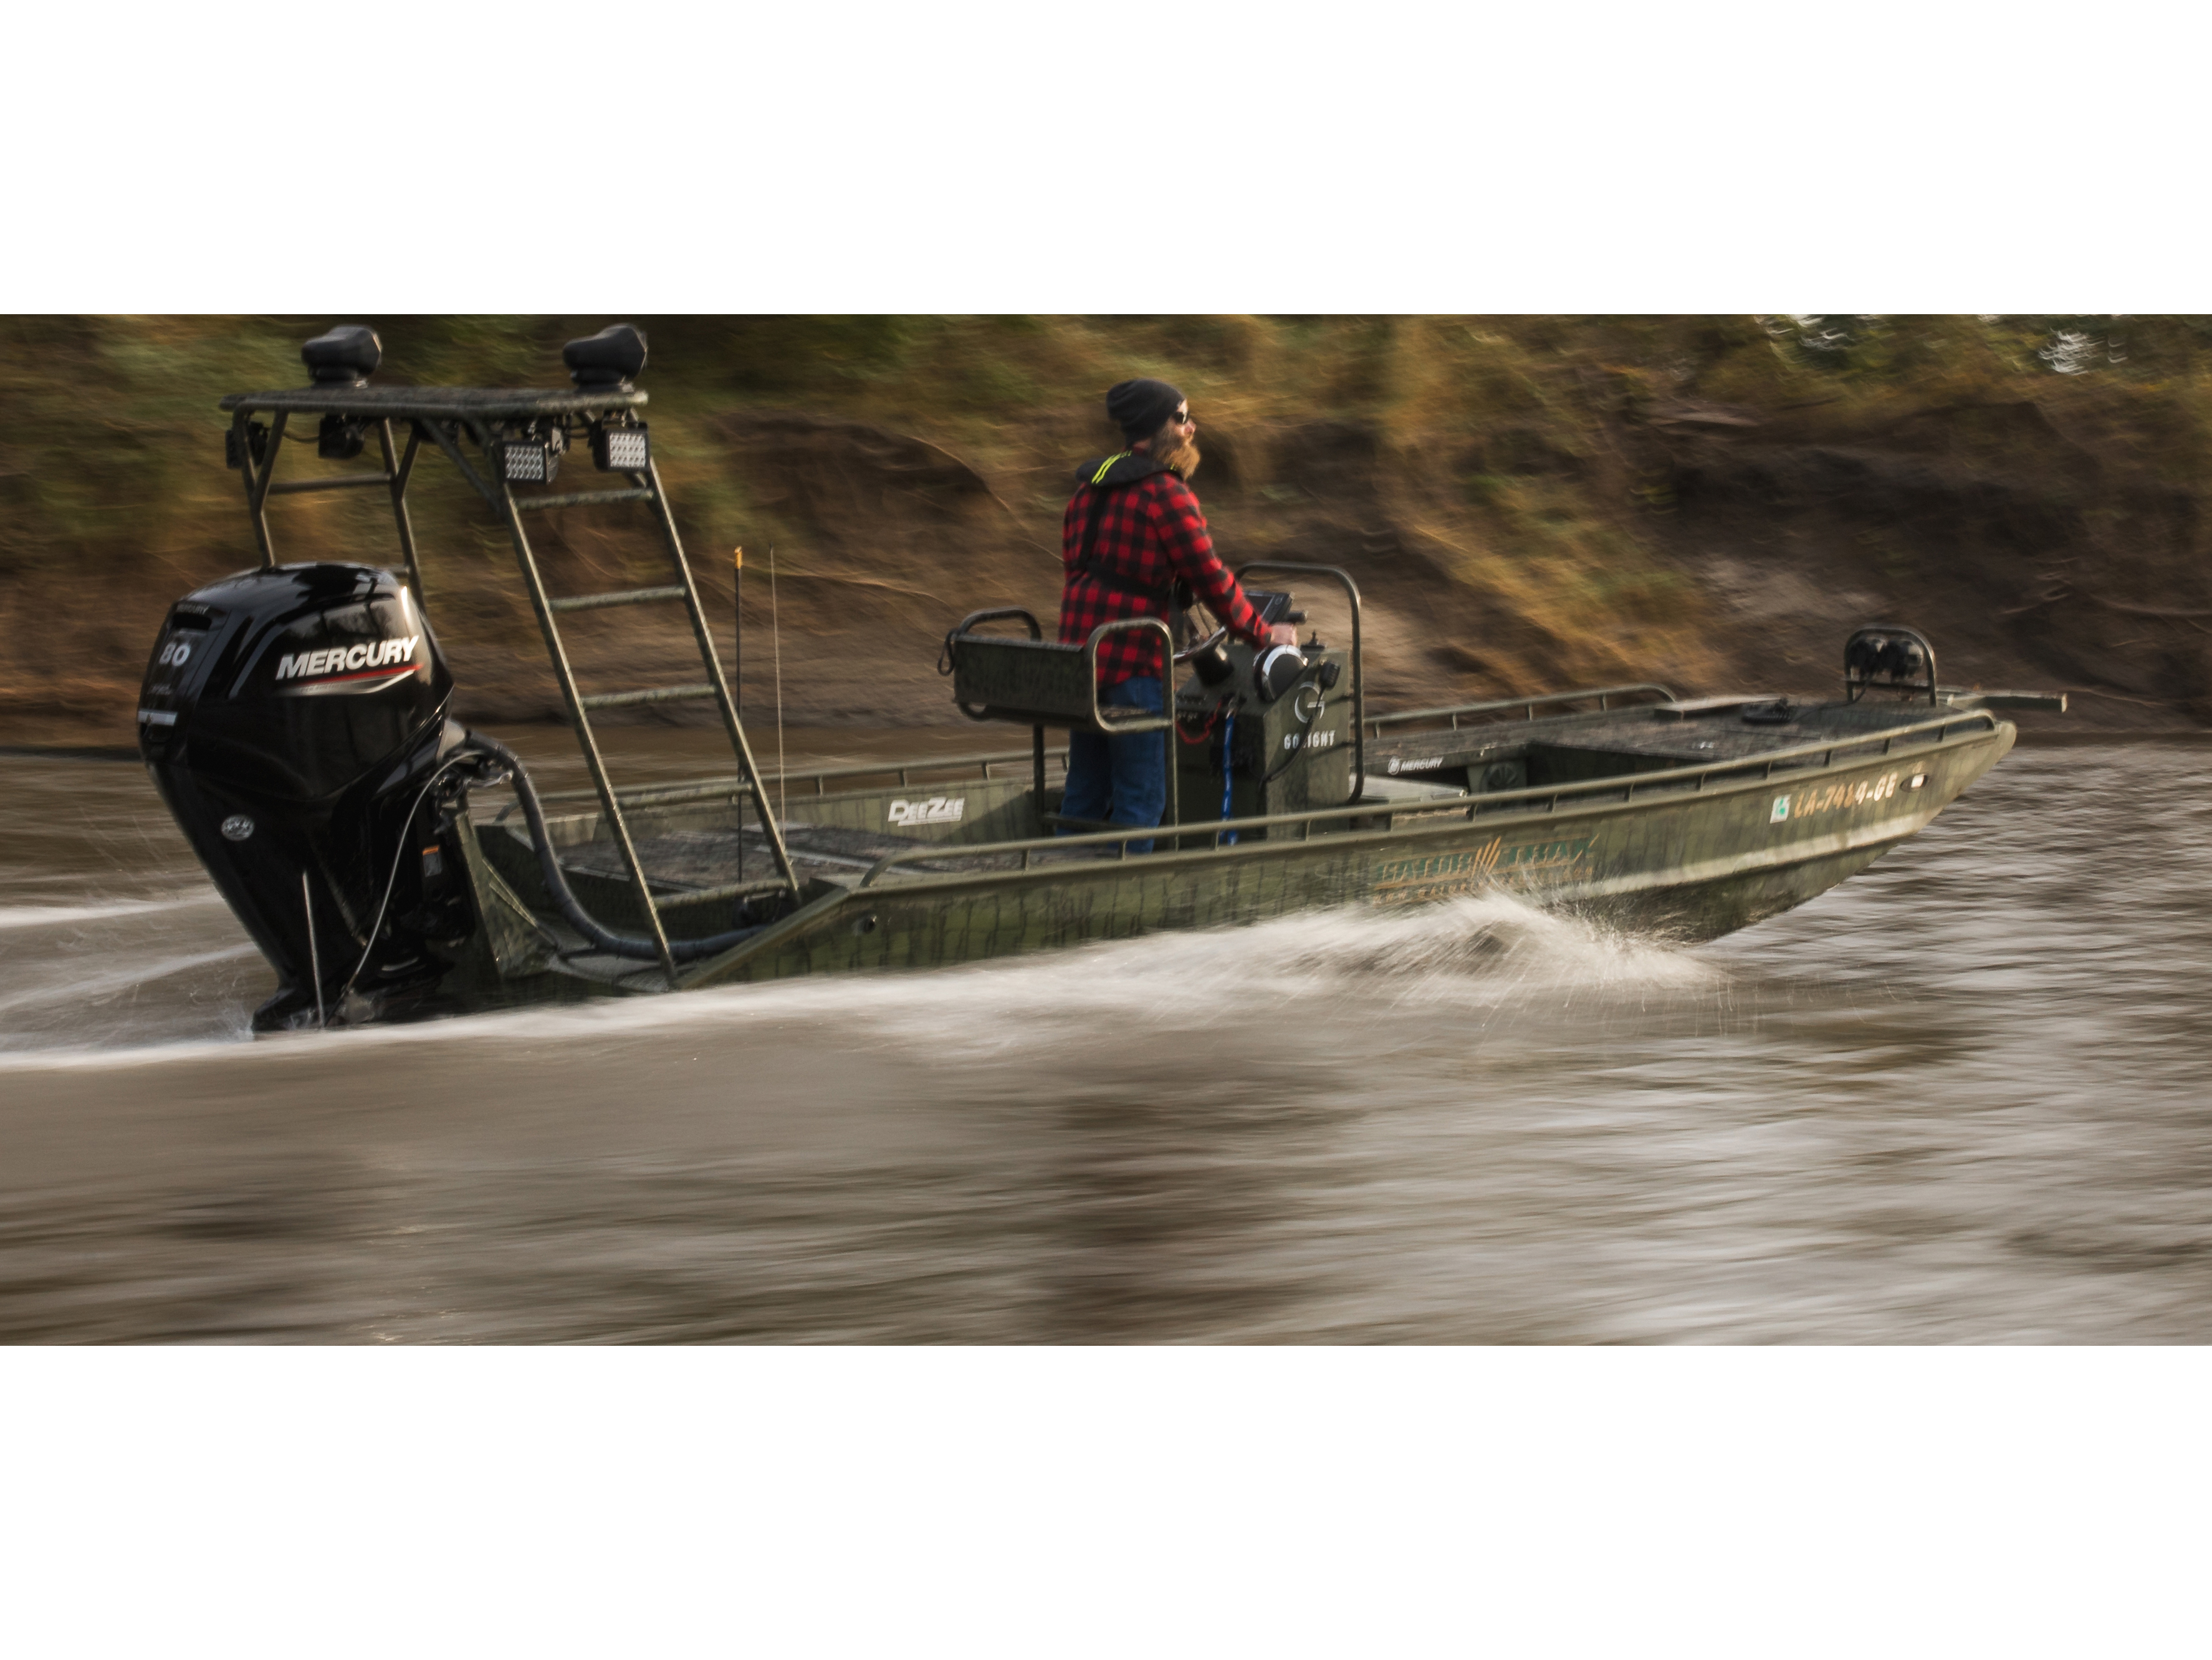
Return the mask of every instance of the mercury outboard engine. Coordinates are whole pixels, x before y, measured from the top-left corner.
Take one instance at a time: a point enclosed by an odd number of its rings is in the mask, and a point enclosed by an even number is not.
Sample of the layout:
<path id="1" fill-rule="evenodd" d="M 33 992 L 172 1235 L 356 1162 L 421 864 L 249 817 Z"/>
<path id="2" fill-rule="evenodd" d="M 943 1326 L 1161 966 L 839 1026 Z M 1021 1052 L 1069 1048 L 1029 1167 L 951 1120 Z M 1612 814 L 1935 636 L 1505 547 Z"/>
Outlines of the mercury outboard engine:
<path id="1" fill-rule="evenodd" d="M 173 606 L 145 677 L 138 713 L 141 749 L 157 787 L 204 865 L 280 978 L 280 989 L 252 1017 L 256 1031 L 394 1013 L 433 993 L 475 926 L 452 812 L 472 775 L 490 766 L 447 716 L 453 684 L 427 623 L 404 585 L 388 571 L 349 563 L 307 563 L 246 572 L 198 589 Z"/>

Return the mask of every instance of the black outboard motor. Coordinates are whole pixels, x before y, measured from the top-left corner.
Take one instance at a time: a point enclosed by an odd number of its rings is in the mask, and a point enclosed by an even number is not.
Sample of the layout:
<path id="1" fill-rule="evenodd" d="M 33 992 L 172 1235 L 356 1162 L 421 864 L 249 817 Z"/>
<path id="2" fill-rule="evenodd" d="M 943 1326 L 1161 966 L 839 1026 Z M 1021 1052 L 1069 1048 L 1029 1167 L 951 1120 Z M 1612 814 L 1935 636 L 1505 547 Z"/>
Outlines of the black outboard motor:
<path id="1" fill-rule="evenodd" d="M 392 1013 L 431 992 L 453 965 L 448 952 L 465 944 L 476 924 L 451 812 L 482 758 L 464 749 L 465 732 L 447 717 L 453 683 L 415 599 L 391 572 L 347 563 L 309 563 L 246 572 L 201 588 L 173 606 L 145 678 L 138 714 L 141 748 L 157 787 L 212 879 L 280 977 L 280 989 L 252 1018 L 256 1031 Z"/>

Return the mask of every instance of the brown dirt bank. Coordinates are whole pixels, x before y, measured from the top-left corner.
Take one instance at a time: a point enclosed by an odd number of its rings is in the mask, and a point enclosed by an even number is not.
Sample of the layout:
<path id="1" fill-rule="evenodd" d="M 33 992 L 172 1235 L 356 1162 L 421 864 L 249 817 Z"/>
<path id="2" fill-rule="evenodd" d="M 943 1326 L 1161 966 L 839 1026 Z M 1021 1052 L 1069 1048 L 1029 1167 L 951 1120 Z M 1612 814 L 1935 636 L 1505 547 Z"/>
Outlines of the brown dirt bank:
<path id="1" fill-rule="evenodd" d="M 763 711 L 775 696 L 769 549 L 787 718 L 815 726 L 962 727 L 933 664 L 945 627 L 986 604 L 1056 609 L 1058 519 L 1076 461 L 1104 447 L 1096 390 L 1120 372 L 1173 372 L 1191 393 L 1206 459 L 1195 482 L 1225 556 L 1342 564 L 1366 595 L 1371 696 L 1381 708 L 1645 678 L 1687 693 L 1832 687 L 1844 634 L 1863 621 L 1915 623 L 1936 641 L 1948 682 L 2068 690 L 2075 713 L 2027 721 L 2051 731 L 2171 729 L 2212 723 L 2212 591 L 2198 544 L 2201 441 L 2191 357 L 2185 382 L 2056 375 L 1988 348 L 1980 368 L 1817 374 L 1796 365 L 1747 319 L 1407 319 L 1070 321 L 1023 333 L 1011 319 L 934 319 L 866 372 L 785 367 L 830 337 L 789 337 L 804 319 L 655 321 L 654 438 L 709 605 L 728 617 L 731 545 L 746 544 L 745 699 Z M 281 319 L 156 319 L 198 356 L 157 366 L 174 380 L 158 409 L 113 348 L 124 319 L 96 319 L 35 343 L 70 358 L 109 410 L 62 398 L 17 353 L 0 386 L 16 419 L 0 459 L 0 617 L 22 649 L 0 673 L 0 743 L 125 743 L 143 658 L 169 599 L 251 559 L 235 478 L 220 467 L 220 391 L 297 380 L 275 346 L 312 331 Z M 473 720 L 553 719 L 556 695 L 498 530 L 434 459 L 417 475 L 428 600 Z M 651 579 L 655 554 L 645 526 L 556 512 L 533 524 L 556 593 Z M 648 684 L 679 672 L 685 641 L 663 616 L 616 611 L 574 619 L 571 649 L 594 686 Z M 388 519 L 366 502 L 303 496 L 273 509 L 287 556 L 392 559 Z M 496 331 L 447 319 L 448 380 L 549 380 L 541 365 L 493 374 L 461 348 Z M 51 410 L 75 410 L 82 441 L 38 452 L 20 436 Z M 942 376 L 981 364 L 1000 375 L 946 395 Z M 524 331 L 554 341 L 592 320 L 545 319 Z"/>

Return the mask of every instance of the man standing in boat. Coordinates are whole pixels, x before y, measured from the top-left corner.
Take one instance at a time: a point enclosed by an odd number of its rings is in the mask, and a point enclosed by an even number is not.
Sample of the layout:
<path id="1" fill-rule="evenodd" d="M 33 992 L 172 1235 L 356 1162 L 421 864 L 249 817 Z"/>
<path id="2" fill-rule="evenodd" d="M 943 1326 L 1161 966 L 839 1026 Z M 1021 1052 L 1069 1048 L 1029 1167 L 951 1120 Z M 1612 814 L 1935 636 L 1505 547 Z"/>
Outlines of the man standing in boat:
<path id="1" fill-rule="evenodd" d="M 1107 415 L 1123 430 L 1127 448 L 1087 464 L 1063 518 L 1063 556 L 1066 568 L 1058 638 L 1080 645 L 1102 622 L 1149 615 L 1172 623 L 1194 594 L 1235 635 L 1256 647 L 1295 643 L 1295 630 L 1287 623 L 1267 629 L 1214 550 L 1198 500 L 1187 483 L 1200 459 L 1188 402 L 1176 388 L 1156 379 L 1120 382 L 1107 393 Z M 1062 817 L 1122 825 L 1158 825 L 1165 809 L 1165 731 L 1115 737 L 1073 730 Z M 1097 654 L 1099 704 L 1160 713 L 1172 689 L 1162 685 L 1157 636 L 1127 629 L 1107 636 Z M 1132 853 L 1150 852 L 1147 841 L 1129 843 Z"/>

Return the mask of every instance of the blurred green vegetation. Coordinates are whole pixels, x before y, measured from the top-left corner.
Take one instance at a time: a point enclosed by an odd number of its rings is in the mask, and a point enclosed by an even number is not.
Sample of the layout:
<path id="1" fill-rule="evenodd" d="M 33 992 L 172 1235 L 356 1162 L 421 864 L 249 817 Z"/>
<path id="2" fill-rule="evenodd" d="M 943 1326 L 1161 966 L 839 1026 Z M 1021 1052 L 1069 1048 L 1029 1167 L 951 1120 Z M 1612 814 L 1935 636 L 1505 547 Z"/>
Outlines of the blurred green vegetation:
<path id="1" fill-rule="evenodd" d="M 1240 471 L 1249 545 L 1269 546 L 1268 514 L 1291 514 L 1327 491 L 1278 459 L 1279 435 L 1326 423 L 1346 433 L 1393 493 L 1387 519 L 1462 581 L 1504 597 L 1562 635 L 1631 614 L 1633 626 L 1665 629 L 1692 607 L 1692 588 L 1656 553 L 1647 526 L 1672 508 L 1670 482 L 1622 448 L 1620 432 L 1687 403 L 1783 411 L 1818 407 L 1827 432 L 1872 431 L 1929 409 L 2064 404 L 2124 430 L 2130 449 L 2159 478 L 2190 489 L 2204 469 L 2212 413 L 2212 320 L 2179 317 L 647 317 L 649 417 L 682 525 L 697 547 L 749 539 L 773 509 L 752 500 L 710 417 L 735 409 L 797 409 L 908 432 L 952 450 L 998 487 L 1038 542 L 1052 538 L 1067 465 L 1109 441 L 1097 416 L 1105 386 L 1130 374 L 1158 374 L 1186 390 L 1207 441 Z M 302 383 L 297 344 L 338 320 L 371 323 L 386 349 L 379 384 L 562 384 L 560 344 L 614 320 L 605 316 L 270 317 L 0 318 L 0 606 L 52 593 L 171 595 L 252 560 L 237 477 L 222 467 L 221 393 Z M 348 493 L 289 500 L 279 528 L 284 556 L 392 558 L 389 519 L 380 498 Z M 497 527 L 456 481 L 427 473 L 410 497 L 426 552 L 489 567 L 510 556 Z M 135 678 L 148 624 L 134 607 L 117 605 L 114 648 L 125 678 Z M 1953 453 L 1983 441 L 1965 417 L 1946 429 Z M 82 619 L 87 651 L 105 651 L 95 619 Z M 1985 434 L 1993 455 L 2008 441 L 2000 422 Z"/>
<path id="2" fill-rule="evenodd" d="M 2189 317 L 1856 317 L 1178 318 L 883 317 L 647 318 L 657 447 L 691 518 L 743 516 L 742 492 L 720 473 L 702 417 L 732 407 L 793 407 L 887 425 L 946 443 L 981 466 L 1030 447 L 1030 425 L 1042 416 L 1094 410 L 1104 386 L 1127 374 L 1157 374 L 1184 387 L 1207 429 L 1325 419 L 1370 427 L 1392 451 L 1459 441 L 1480 462 L 1460 477 L 1460 496 L 1520 550 L 1588 540 L 1597 528 L 1576 489 L 1526 482 L 1576 478 L 1602 457 L 1605 421 L 1671 397 L 1770 407 L 1814 399 L 1875 415 L 1892 406 L 2037 394 L 2063 379 L 2126 388 L 2177 463 L 2202 458 L 2212 320 Z M 297 344 L 332 319 L 263 317 L 0 318 L 0 575 L 137 562 L 200 562 L 222 547 L 248 552 L 235 477 L 221 468 L 222 392 L 300 383 Z M 559 345 L 605 318 L 371 317 L 387 349 L 380 384 L 560 384 Z M 499 538 L 459 492 L 427 489 L 416 497 L 435 533 L 492 554 Z M 318 545 L 348 542 L 357 502 L 325 498 L 287 505 L 294 534 Z"/>

